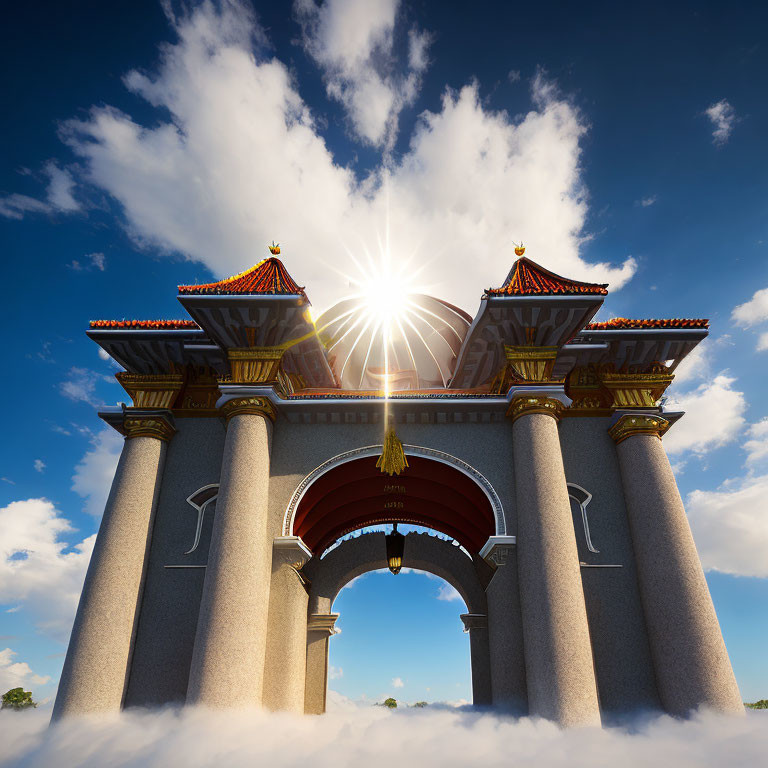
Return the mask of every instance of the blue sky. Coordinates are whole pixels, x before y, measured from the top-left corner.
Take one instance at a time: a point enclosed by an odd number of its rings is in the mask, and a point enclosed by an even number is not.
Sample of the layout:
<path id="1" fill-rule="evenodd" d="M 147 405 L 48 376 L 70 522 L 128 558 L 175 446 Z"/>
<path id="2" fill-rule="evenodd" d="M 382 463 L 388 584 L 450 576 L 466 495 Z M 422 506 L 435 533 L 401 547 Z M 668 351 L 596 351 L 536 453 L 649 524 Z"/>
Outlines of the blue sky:
<path id="1" fill-rule="evenodd" d="M 6 103 L 0 161 L 0 226 L 6 294 L 0 311 L 6 329 L 5 434 L 0 472 L 0 685 L 23 684 L 43 698 L 54 690 L 85 566 L 120 443 L 95 417 L 96 405 L 123 400 L 112 366 L 83 335 L 90 318 L 180 318 L 174 286 L 234 273 L 260 260 L 273 237 L 284 245 L 285 264 L 321 311 L 345 293 L 354 255 L 374 248 L 389 211 L 393 257 L 417 267 L 413 285 L 475 312 L 482 289 L 501 282 L 513 260 L 512 240 L 526 240 L 531 258 L 569 277 L 607 280 L 613 287 L 600 316 L 711 318 L 711 336 L 684 368 L 669 393 L 671 404 L 689 413 L 666 438 L 744 699 L 768 697 L 768 662 L 760 644 L 768 628 L 768 411 L 764 396 L 768 340 L 768 202 L 767 8 L 753 3 L 550 4 L 375 2 L 354 16 L 341 0 L 319 8 L 309 1 L 199 7 L 185 15 L 151 2 L 18 5 L 7 11 L 0 48 Z M 458 619 L 464 604 L 439 598 L 441 583 L 417 574 L 372 574 L 343 591 L 337 602 L 343 634 L 333 640 L 334 689 L 353 698 L 393 693 L 407 700 L 469 698 L 468 643 Z M 441 652 L 424 659 L 417 650 L 429 635 Z"/>

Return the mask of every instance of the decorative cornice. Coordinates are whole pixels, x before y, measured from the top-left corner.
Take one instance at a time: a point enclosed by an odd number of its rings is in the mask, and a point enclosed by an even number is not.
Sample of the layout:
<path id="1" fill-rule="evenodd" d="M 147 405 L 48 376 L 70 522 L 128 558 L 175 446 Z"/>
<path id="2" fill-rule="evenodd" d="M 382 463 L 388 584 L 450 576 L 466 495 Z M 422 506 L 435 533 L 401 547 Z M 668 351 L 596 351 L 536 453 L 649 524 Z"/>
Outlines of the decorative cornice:
<path id="1" fill-rule="evenodd" d="M 138 374 L 126 372 L 120 372 L 114 375 L 118 381 L 132 399 L 134 407 L 152 409 L 167 409 L 171 407 L 183 385 L 184 381 L 184 374 Z"/>
<path id="2" fill-rule="evenodd" d="M 566 384 L 566 391 L 573 400 L 573 408 L 585 411 L 600 411 L 606 409 L 656 408 L 658 401 L 675 376 L 662 364 L 657 362 L 652 365 L 649 370 L 640 372 L 616 371 L 613 364 L 580 366 L 576 368 L 569 374 Z"/>
<path id="3" fill-rule="evenodd" d="M 469 613 L 460 615 L 460 618 L 464 625 L 464 631 L 469 632 L 474 629 L 488 629 L 488 617 L 484 614 L 473 614 Z"/>
<path id="4" fill-rule="evenodd" d="M 310 614 L 308 618 L 307 627 L 308 631 L 313 632 L 320 632 L 331 636 L 337 633 L 335 627 L 335 623 L 340 614 Z"/>
<path id="5" fill-rule="evenodd" d="M 508 556 L 513 552 L 516 545 L 516 536 L 497 535 L 490 537 L 479 553 L 480 557 L 490 564 L 496 567 L 506 565 Z"/>
<path id="6" fill-rule="evenodd" d="M 122 424 L 122 429 L 126 439 L 130 439 L 140 437 L 148 437 L 167 442 L 172 438 L 176 431 L 175 429 L 165 417 L 159 415 L 155 417 L 144 415 L 129 416 L 127 413 Z"/>
<path id="7" fill-rule="evenodd" d="M 301 569 L 313 556 L 312 552 L 304 543 L 300 537 L 296 536 L 283 536 L 274 538 L 273 545 L 273 555 L 283 563 L 297 570 Z"/>
<path id="8" fill-rule="evenodd" d="M 563 403 L 558 399 L 542 396 L 523 395 L 514 398 L 511 403 L 507 411 L 507 416 L 511 418 L 513 422 L 524 415 L 541 414 L 550 415 L 558 421 L 564 409 Z"/>
<path id="9" fill-rule="evenodd" d="M 670 426 L 670 421 L 659 416 L 639 414 L 625 414 L 607 431 L 617 445 L 631 436 L 645 434 L 654 435 L 660 439 Z"/>
<path id="10" fill-rule="evenodd" d="M 242 415 L 259 415 L 268 419 L 274 422 L 276 415 L 276 411 L 273 405 L 267 397 L 257 396 L 243 397 L 230 400 L 223 405 L 220 410 L 222 414 L 228 422 L 232 417 Z"/>

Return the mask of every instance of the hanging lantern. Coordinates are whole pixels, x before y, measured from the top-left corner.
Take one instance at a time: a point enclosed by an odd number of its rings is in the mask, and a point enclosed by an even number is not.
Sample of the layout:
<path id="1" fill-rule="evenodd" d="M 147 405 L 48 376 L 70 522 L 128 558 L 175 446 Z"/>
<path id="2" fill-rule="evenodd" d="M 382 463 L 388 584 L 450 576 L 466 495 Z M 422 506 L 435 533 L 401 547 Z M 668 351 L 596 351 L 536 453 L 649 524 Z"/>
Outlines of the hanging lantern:
<path id="1" fill-rule="evenodd" d="M 403 563 L 404 543 L 405 537 L 397 531 L 397 523 L 394 523 L 392 532 L 386 536 L 386 549 L 388 568 L 393 575 L 397 575 L 401 570 Z"/>
<path id="2" fill-rule="evenodd" d="M 394 429 L 390 429 L 386 435 L 382 453 L 377 462 L 376 467 L 381 469 L 381 473 L 386 473 L 391 476 L 395 474 L 399 475 L 404 469 L 408 467 L 408 464 L 401 441 L 397 437 Z"/>

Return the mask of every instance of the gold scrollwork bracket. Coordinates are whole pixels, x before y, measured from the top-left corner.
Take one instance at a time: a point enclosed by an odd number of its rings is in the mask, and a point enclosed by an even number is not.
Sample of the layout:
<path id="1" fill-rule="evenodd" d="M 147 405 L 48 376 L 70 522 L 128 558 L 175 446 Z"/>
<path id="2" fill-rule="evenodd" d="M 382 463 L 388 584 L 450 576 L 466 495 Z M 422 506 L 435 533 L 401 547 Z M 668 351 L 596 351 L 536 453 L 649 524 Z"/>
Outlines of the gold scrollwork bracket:
<path id="1" fill-rule="evenodd" d="M 504 345 L 506 359 L 508 364 L 522 381 L 533 383 L 550 382 L 552 371 L 558 352 L 558 346 L 534 346 L 530 345 L 514 346 Z"/>
<path id="2" fill-rule="evenodd" d="M 289 345 L 283 345 L 272 347 L 257 347 L 233 348 L 226 350 L 231 370 L 231 379 L 233 383 L 252 384 L 265 384 L 277 382 L 281 361 Z"/>
<path id="3" fill-rule="evenodd" d="M 120 372 L 114 375 L 118 381 L 132 399 L 134 407 L 150 409 L 166 409 L 170 408 L 184 384 L 184 374 L 139 374 L 127 372 Z"/>
<path id="4" fill-rule="evenodd" d="M 507 417 L 511 418 L 512 422 L 524 415 L 537 414 L 545 414 L 559 420 L 565 408 L 561 401 L 557 399 L 544 396 L 530 395 L 521 395 L 514 398 L 507 411 Z"/>
<path id="5" fill-rule="evenodd" d="M 273 405 L 267 397 L 257 396 L 251 396 L 247 397 L 241 397 L 230 400 L 223 405 L 220 410 L 227 422 L 234 416 L 243 415 L 259 415 L 268 419 L 274 422 L 276 415 L 276 410 Z"/>
<path id="6" fill-rule="evenodd" d="M 671 422 L 659 416 L 639 414 L 625 414 L 608 430 L 609 434 L 616 444 L 620 443 L 624 440 L 635 435 L 646 434 L 655 436 L 660 439 L 663 434 L 669 429 Z"/>

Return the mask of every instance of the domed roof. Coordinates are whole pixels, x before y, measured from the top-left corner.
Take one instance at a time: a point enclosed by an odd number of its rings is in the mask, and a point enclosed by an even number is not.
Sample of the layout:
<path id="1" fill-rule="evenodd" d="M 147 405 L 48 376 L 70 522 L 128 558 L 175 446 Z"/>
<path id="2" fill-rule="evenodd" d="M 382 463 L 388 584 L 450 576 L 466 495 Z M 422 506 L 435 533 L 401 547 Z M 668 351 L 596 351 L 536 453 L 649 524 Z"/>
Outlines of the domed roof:
<path id="1" fill-rule="evenodd" d="M 466 313 L 442 300 L 422 294 L 409 294 L 395 312 L 383 313 L 356 298 L 342 300 L 324 313 L 316 322 L 318 333 L 326 349 L 329 362 L 342 389 L 397 391 L 445 388 L 453 374 L 457 356 L 472 320 Z"/>

